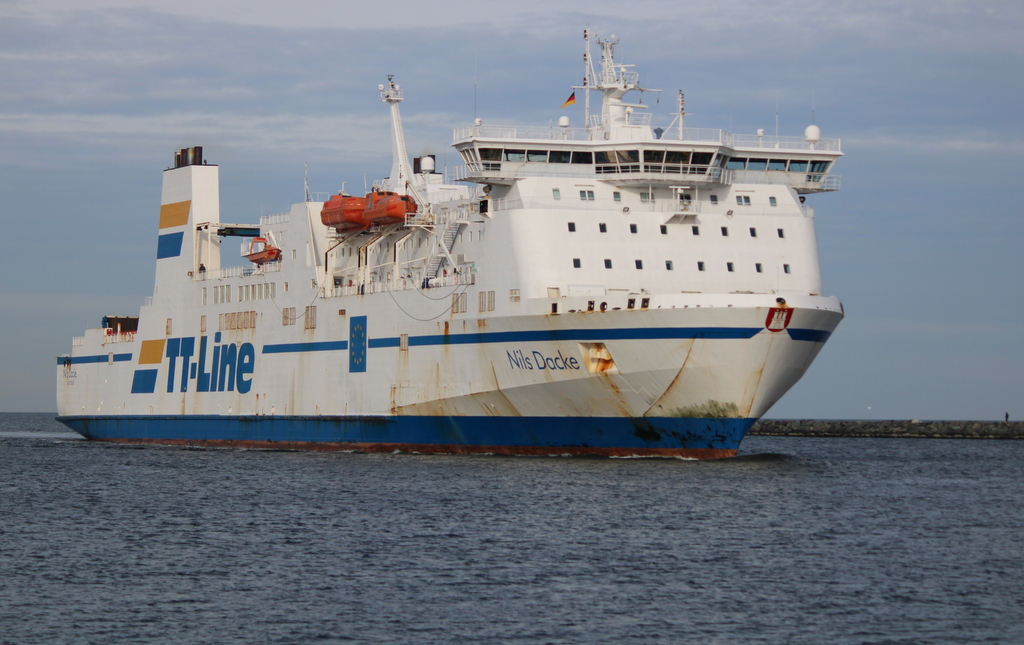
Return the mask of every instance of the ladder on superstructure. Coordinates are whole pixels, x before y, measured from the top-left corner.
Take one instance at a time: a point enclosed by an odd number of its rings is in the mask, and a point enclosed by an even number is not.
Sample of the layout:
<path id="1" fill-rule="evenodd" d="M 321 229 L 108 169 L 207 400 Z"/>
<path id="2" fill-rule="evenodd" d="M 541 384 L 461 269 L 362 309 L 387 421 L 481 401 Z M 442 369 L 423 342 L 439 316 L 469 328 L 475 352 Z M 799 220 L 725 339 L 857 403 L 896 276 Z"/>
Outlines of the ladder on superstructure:
<path id="1" fill-rule="evenodd" d="M 431 278 L 436 277 L 441 267 L 442 262 L 447 258 L 453 269 L 455 268 L 455 263 L 451 257 L 450 252 L 461 229 L 465 222 L 458 220 L 451 220 L 445 225 L 445 230 L 440 240 L 443 253 L 432 255 L 426 271 L 426 276 Z"/>

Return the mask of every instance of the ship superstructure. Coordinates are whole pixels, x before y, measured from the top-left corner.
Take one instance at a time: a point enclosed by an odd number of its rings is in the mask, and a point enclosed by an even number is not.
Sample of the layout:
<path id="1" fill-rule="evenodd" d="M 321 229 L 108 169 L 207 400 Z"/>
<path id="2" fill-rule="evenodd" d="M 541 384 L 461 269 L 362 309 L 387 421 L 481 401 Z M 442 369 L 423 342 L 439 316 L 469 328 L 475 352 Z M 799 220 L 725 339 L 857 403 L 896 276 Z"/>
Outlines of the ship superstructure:
<path id="1" fill-rule="evenodd" d="M 614 61 L 615 38 L 600 40 L 600 70 L 593 69 L 587 32 L 586 126 L 516 127 L 476 123 L 455 132 L 453 145 L 466 165 L 440 174 L 431 155 L 408 160 L 399 109 L 403 92 L 391 77 L 378 88 L 392 119 L 392 171 L 365 195 L 337 194 L 322 202 L 310 199 L 257 224 L 226 224 L 219 220 L 218 167 L 204 162 L 202 148 L 182 149 L 164 175 L 154 293 L 136 317 L 111 318 L 74 342 L 71 354 L 57 359 L 59 419 L 87 437 L 104 440 L 323 449 L 718 457 L 734 455 L 745 431 L 800 378 L 843 315 L 838 299 L 822 295 L 812 208 L 804 204 L 805 195 L 839 189 L 831 166 L 841 154 L 839 140 L 822 139 L 816 125 L 797 138 L 687 128 L 682 93 L 674 123 L 654 130 L 642 104 L 625 102 L 628 93 L 640 89 L 637 72 Z M 222 267 L 222 245 L 239 242 L 245 266 Z M 590 115 L 590 92 L 601 95 L 601 112 Z"/>

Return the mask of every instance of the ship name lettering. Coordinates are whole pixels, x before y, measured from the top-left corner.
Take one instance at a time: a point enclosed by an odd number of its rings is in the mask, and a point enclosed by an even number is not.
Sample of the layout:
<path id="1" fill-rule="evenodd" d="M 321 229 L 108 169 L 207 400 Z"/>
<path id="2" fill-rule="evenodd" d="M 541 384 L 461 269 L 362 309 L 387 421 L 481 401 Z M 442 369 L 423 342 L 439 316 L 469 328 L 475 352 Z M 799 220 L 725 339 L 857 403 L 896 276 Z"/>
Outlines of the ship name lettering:
<path id="1" fill-rule="evenodd" d="M 510 351 L 506 350 L 506 354 L 509 361 L 510 368 L 522 370 L 580 370 L 579 361 L 573 356 L 565 357 L 560 350 L 553 356 L 545 356 L 542 352 L 533 350 L 529 355 L 522 350 L 516 350 Z"/>

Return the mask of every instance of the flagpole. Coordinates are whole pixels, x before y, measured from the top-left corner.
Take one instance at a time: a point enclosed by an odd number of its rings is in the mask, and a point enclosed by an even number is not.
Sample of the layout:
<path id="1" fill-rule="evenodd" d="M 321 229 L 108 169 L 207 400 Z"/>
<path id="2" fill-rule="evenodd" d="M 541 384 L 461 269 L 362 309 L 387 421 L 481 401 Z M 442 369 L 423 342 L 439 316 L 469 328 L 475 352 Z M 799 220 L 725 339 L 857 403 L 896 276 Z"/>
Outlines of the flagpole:
<path id="1" fill-rule="evenodd" d="M 584 81 L 585 107 L 584 130 L 589 134 L 590 100 L 590 91 L 588 87 L 592 79 L 589 78 L 591 69 L 590 60 L 590 39 L 589 24 L 584 31 L 585 48 L 584 57 Z"/>

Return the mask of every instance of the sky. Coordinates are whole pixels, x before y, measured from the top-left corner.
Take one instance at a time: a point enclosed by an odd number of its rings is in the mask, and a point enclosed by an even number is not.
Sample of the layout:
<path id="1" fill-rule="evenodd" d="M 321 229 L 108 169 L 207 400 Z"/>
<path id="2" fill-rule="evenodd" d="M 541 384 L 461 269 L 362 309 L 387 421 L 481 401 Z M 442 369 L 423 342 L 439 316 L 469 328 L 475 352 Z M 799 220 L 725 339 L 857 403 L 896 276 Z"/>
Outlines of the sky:
<path id="1" fill-rule="evenodd" d="M 825 293 L 842 299 L 847 315 L 805 376 L 766 416 L 774 418 L 901 419 L 1024 419 L 1024 199 L 1024 37 L 1024 4 L 1018 0 L 657 0 L 568 2 L 465 0 L 432 3 L 386 0 L 370 3 L 323 1 L 0 0 L 0 220 L 5 237 L 0 263 L 0 383 L 0 411 L 55 411 L 56 356 L 70 351 L 71 341 L 106 315 L 135 315 L 152 288 L 161 176 L 178 148 L 202 144 L 208 161 L 220 165 L 222 221 L 253 222 L 302 200 L 305 166 L 311 191 L 332 192 L 385 176 L 391 167 L 388 116 L 375 88 L 391 73 L 404 88 L 403 119 L 410 154 L 436 153 L 439 166 L 459 164 L 449 146 L 452 131 L 478 117 L 495 124 L 546 124 L 563 114 L 559 107 L 582 77 L 583 28 L 619 38 L 618 59 L 637 66 L 643 86 L 664 90 L 643 95 L 656 126 L 670 123 L 677 90 L 685 91 L 689 126 L 799 136 L 813 120 L 827 138 L 841 138 L 844 153 L 833 172 L 842 176 L 842 191 L 813 196 Z M 577 126 L 583 119 L 582 101 L 565 111 Z"/>

